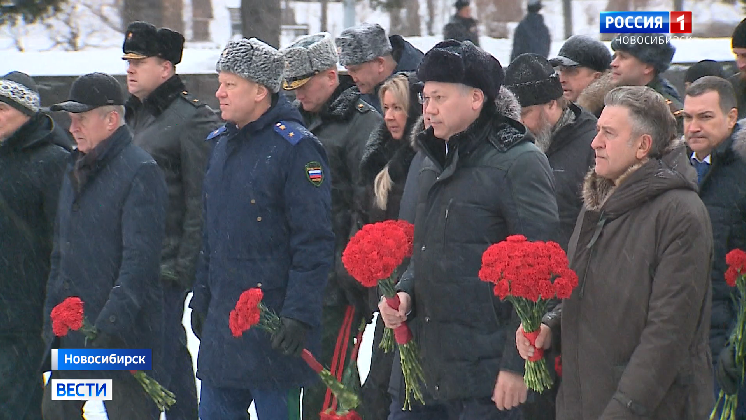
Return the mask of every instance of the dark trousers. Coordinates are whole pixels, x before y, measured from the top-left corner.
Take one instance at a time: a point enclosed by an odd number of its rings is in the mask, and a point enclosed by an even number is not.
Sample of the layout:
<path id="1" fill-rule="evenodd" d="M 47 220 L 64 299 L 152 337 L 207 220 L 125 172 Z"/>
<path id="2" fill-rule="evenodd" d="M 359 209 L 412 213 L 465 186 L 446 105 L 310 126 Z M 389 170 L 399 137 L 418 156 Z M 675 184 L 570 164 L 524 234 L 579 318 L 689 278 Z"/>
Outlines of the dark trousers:
<path id="1" fill-rule="evenodd" d="M 340 354 L 344 353 L 344 369 L 349 365 L 354 347 L 354 340 L 357 334 L 361 321 L 359 316 L 353 314 L 351 322 L 347 322 L 349 339 L 345 340 L 340 335 L 346 333 L 342 329 L 349 306 L 324 306 L 322 314 L 322 347 L 319 361 L 324 367 L 331 368 L 338 339 L 343 349 Z M 312 386 L 304 388 L 303 403 L 303 420 L 316 420 L 320 418 L 319 414 L 323 409 L 327 388 L 322 382 L 317 382 Z"/>
<path id="2" fill-rule="evenodd" d="M 519 409 L 514 409 L 507 411 L 501 411 L 497 409 L 493 401 L 489 398 L 458 400 L 413 407 L 413 411 L 402 410 L 403 401 L 399 401 L 396 396 L 391 405 L 391 413 L 387 420 L 521 420 L 525 418 L 527 420 L 533 420 L 533 418 L 527 417 L 523 417 Z"/>
<path id="3" fill-rule="evenodd" d="M 184 308 L 184 303 L 187 293 L 181 287 L 172 282 L 165 282 L 164 287 L 165 354 L 164 367 L 166 377 L 163 385 L 175 394 L 176 402 L 166 413 L 167 420 L 198 420 L 198 406 L 197 393 L 192 359 L 187 346 L 186 332 L 182 324 Z"/>
<path id="4" fill-rule="evenodd" d="M 439 403 L 433 403 L 424 405 L 414 404 L 411 410 L 404 410 L 403 407 L 404 401 L 399 399 L 398 395 L 392 396 L 392 400 L 388 420 L 449 420 L 448 416 L 447 407 Z"/>
<path id="5" fill-rule="evenodd" d="M 30 333 L 7 334 L 0 335 L 0 420 L 38 420 L 42 418 L 41 408 L 43 391 L 42 375 L 39 369 L 39 363 L 43 355 L 45 348 L 40 332 L 28 332 Z"/>
<path id="6" fill-rule="evenodd" d="M 249 420 L 248 409 L 253 401 L 255 409 L 259 420 L 300 420 L 300 388 L 283 391 L 252 390 L 246 389 L 218 388 L 201 383 L 201 398 L 199 408 L 199 415 L 201 420 Z"/>
<path id="7" fill-rule="evenodd" d="M 112 388 L 112 400 L 104 402 L 107 414 L 109 420 L 159 420 L 160 414 L 152 399 L 145 392 L 142 387 L 132 375 L 114 375 L 120 372 L 112 372 Z M 83 419 L 83 407 L 86 401 L 51 400 L 52 386 L 51 379 L 76 379 L 80 378 L 76 371 L 53 371 L 49 382 L 45 388 L 42 409 L 44 420 L 78 420 Z M 100 377 L 105 377 L 105 370 Z"/>
<path id="8" fill-rule="evenodd" d="M 386 353 L 379 347 L 384 329 L 384 325 L 383 320 L 379 318 L 376 323 L 370 368 L 368 376 L 362 388 L 362 401 L 361 414 L 364 420 L 376 420 L 388 418 L 391 401 L 391 396 L 388 391 L 391 372 L 395 352 Z"/>

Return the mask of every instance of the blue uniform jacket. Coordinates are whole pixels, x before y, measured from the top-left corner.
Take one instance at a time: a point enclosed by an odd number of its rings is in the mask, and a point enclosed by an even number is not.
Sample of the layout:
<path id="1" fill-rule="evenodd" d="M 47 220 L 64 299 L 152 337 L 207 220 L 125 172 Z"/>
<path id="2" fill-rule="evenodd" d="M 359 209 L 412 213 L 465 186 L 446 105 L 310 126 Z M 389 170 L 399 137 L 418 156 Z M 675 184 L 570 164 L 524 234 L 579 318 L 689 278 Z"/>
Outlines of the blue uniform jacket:
<path id="1" fill-rule="evenodd" d="M 264 290 L 264 303 L 281 316 L 297 319 L 313 327 L 308 335 L 307 348 L 316 355 L 320 347 L 320 328 L 323 291 L 333 261 L 334 237 L 331 226 L 331 183 L 326 154 L 320 142 L 301 125 L 301 115 L 282 95 L 271 108 L 257 120 L 239 129 L 231 122 L 212 133 L 207 139 L 215 144 L 204 181 L 204 216 L 203 243 L 191 307 L 206 316 L 199 355 L 197 376 L 211 386 L 245 389 L 286 389 L 310 384 L 317 376 L 299 357 L 287 357 L 270 347 L 270 334 L 258 329 L 251 329 L 238 338 L 232 336 L 229 326 L 229 314 L 243 291 L 256 286 Z"/>

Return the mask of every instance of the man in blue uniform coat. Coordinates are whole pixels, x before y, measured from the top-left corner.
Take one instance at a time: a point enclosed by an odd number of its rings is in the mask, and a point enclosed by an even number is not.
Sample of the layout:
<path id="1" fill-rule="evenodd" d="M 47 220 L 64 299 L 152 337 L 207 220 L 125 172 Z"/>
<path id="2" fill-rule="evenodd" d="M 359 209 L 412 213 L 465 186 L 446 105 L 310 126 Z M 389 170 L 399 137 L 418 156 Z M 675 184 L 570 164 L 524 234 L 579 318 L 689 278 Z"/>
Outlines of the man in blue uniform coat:
<path id="1" fill-rule="evenodd" d="M 269 45 L 253 38 L 228 43 L 216 66 L 220 85 L 216 93 L 225 125 L 207 137 L 214 147 L 207 169 L 203 190 L 205 219 L 202 248 L 191 307 L 193 311 L 193 329 L 201 339 L 197 375 L 202 380 L 199 413 L 202 420 L 248 418 L 247 411 L 253 400 L 260 420 L 299 419 L 301 388 L 312 383 L 316 376 L 299 356 L 304 347 L 317 355 L 320 347 L 320 325 L 323 291 L 333 259 L 334 241 L 331 225 L 331 185 L 326 154 L 320 142 L 301 124 L 302 117 L 286 98 L 278 94 L 284 65 L 282 55 Z M 233 337 L 229 328 L 229 315 L 243 291 L 256 287 L 263 289 L 265 305 L 281 317 L 282 329 L 273 335 L 258 329 L 249 329 L 240 338 Z"/>

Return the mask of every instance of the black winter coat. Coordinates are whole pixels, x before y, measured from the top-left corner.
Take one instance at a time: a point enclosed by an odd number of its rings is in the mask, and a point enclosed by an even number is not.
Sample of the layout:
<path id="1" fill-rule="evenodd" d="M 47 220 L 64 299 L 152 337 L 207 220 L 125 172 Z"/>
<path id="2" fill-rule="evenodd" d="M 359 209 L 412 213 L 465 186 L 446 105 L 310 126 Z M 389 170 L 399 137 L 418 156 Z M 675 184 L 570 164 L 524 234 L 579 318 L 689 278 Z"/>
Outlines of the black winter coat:
<path id="1" fill-rule="evenodd" d="M 67 136 L 47 114 L 38 113 L 12 135 L 0 143 L 0 256 L 0 330 L 0 334 L 29 333 L 39 338 L 43 324 L 43 310 L 46 285 L 49 274 L 54 222 L 60 186 L 68 160 L 70 144 Z"/>
<path id="2" fill-rule="evenodd" d="M 467 130 L 452 137 L 448 142 L 449 152 L 446 157 L 444 140 L 435 138 L 431 129 L 419 134 L 419 144 L 428 158 L 419 174 L 419 188 L 412 262 L 400 281 L 399 288 L 413 297 L 416 324 L 415 331 L 428 390 L 437 400 L 446 400 L 491 397 L 499 370 L 508 370 L 522 374 L 524 363 L 515 349 L 514 335 L 519 322 L 510 304 L 495 297 L 490 286 L 478 278 L 482 255 L 488 246 L 514 234 L 523 234 L 531 240 L 552 240 L 559 223 L 551 170 L 546 156 L 531 142 L 524 125 L 498 114 L 490 104 Z"/>
<path id="3" fill-rule="evenodd" d="M 549 53 L 551 42 L 551 38 L 549 30 L 545 23 L 542 15 L 534 12 L 529 12 L 515 29 L 513 39 L 513 47 L 510 60 L 512 61 L 518 56 L 525 53 L 535 53 L 547 58 Z"/>
<path id="4" fill-rule="evenodd" d="M 732 76 L 728 79 L 731 83 L 734 89 L 737 100 L 738 119 L 746 118 L 746 82 L 740 72 L 739 72 Z"/>
<path id="5" fill-rule="evenodd" d="M 321 142 L 328 156 L 332 182 L 331 190 L 332 202 L 332 224 L 335 237 L 335 261 L 334 268 L 330 273 L 324 296 L 324 305 L 334 305 L 357 304 L 349 301 L 342 288 L 347 286 L 348 292 L 363 298 L 364 292 L 361 285 L 348 274 L 341 261 L 341 256 L 355 226 L 353 215 L 353 210 L 356 200 L 361 200 L 365 190 L 360 188 L 360 164 L 369 135 L 382 120 L 378 112 L 360 98 L 360 93 L 347 78 L 340 78 L 340 85 L 319 113 L 310 113 L 303 110 L 299 103 L 295 104 L 302 116 L 306 126 Z"/>
<path id="6" fill-rule="evenodd" d="M 479 36 L 477 22 L 475 19 L 462 17 L 457 14 L 452 16 L 449 22 L 444 26 L 443 33 L 444 40 L 452 39 L 460 41 L 471 41 L 474 45 L 479 46 Z"/>
<path id="7" fill-rule="evenodd" d="M 160 253 L 164 234 L 167 194 L 162 172 L 149 154 L 133 144 L 129 129 L 124 125 L 93 150 L 98 158 L 78 171 L 78 162 L 69 165 L 61 187 L 56 222 L 50 274 L 44 311 L 44 336 L 48 347 L 67 348 L 85 348 L 84 334 L 72 332 L 56 341 L 51 329 L 50 314 L 53 308 L 67 297 L 79 296 L 85 304 L 85 316 L 93 326 L 122 341 L 125 348 L 152 349 L 153 369 L 158 371 L 162 363 L 164 339 L 163 332 L 163 297 L 160 279 Z M 106 377 L 110 372 L 89 371 L 90 377 Z M 79 152 L 74 157 L 83 158 Z"/>
<path id="8" fill-rule="evenodd" d="M 132 131 L 134 143 L 149 153 L 156 161 L 164 174 L 168 190 L 168 205 L 166 215 L 166 231 L 161 260 L 161 274 L 163 280 L 174 281 L 186 290 L 190 290 L 194 280 L 195 266 L 201 244 L 202 211 L 201 198 L 201 189 L 210 146 L 204 141 L 209 133 L 219 127 L 220 121 L 214 111 L 188 94 L 178 74 L 157 87 L 142 103 L 137 97 L 131 96 L 126 105 L 126 120 Z"/>
<path id="9" fill-rule="evenodd" d="M 716 148 L 711 153 L 711 167 L 700 185 L 700 196 L 708 211 L 712 225 L 714 248 L 714 260 L 712 266 L 712 310 L 710 334 L 710 345 L 714 361 L 716 359 L 724 346 L 735 324 L 737 314 L 737 310 L 732 299 L 735 290 L 725 283 L 724 274 L 727 268 L 725 257 L 728 252 L 736 248 L 746 250 L 746 131 L 741 122 L 735 126 L 733 134 Z"/>
<path id="10" fill-rule="evenodd" d="M 546 153 L 553 172 L 555 183 L 560 222 L 557 238 L 558 243 L 566 250 L 583 203 L 582 196 L 582 187 L 584 178 L 589 168 L 595 165 L 595 152 L 590 146 L 596 134 L 596 128 L 597 118 L 587 111 L 572 103 L 570 107 L 575 115 L 575 121 L 563 127 L 554 135 Z"/>

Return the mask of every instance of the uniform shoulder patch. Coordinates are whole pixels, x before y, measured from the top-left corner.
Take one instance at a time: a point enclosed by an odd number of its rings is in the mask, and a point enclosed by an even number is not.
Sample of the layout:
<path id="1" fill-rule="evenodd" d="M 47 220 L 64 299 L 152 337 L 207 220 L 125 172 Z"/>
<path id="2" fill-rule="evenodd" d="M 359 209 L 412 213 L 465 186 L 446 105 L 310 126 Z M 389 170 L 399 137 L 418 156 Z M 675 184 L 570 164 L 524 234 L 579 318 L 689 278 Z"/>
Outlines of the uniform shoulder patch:
<path id="1" fill-rule="evenodd" d="M 293 121 L 279 121 L 274 126 L 274 130 L 290 143 L 290 144 L 295 145 L 302 139 L 306 137 L 312 137 L 313 135 L 300 123 Z"/>
<path id="2" fill-rule="evenodd" d="M 200 100 L 192 96 L 189 92 L 185 91 L 181 91 L 181 95 L 187 102 L 196 107 L 202 106 L 203 104 Z"/>
<path id="3" fill-rule="evenodd" d="M 307 178 L 314 186 L 318 187 L 323 183 L 324 177 L 323 169 L 321 164 L 317 161 L 309 161 L 305 166 L 305 171 Z"/>
<path id="4" fill-rule="evenodd" d="M 226 132 L 227 127 L 224 125 L 214 130 L 207 136 L 206 141 L 209 141 L 219 136 L 225 132 Z"/>

